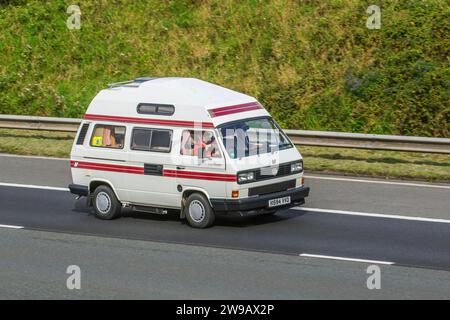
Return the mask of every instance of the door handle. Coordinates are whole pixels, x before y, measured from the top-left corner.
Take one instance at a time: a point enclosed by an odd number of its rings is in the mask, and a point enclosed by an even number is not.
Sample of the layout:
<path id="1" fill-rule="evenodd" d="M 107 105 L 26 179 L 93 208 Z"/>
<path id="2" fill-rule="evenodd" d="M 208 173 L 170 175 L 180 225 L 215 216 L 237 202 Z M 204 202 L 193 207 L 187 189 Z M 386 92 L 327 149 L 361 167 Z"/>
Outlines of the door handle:
<path id="1" fill-rule="evenodd" d="M 186 168 L 182 166 L 176 166 L 176 169 L 179 170 L 183 170 Z"/>

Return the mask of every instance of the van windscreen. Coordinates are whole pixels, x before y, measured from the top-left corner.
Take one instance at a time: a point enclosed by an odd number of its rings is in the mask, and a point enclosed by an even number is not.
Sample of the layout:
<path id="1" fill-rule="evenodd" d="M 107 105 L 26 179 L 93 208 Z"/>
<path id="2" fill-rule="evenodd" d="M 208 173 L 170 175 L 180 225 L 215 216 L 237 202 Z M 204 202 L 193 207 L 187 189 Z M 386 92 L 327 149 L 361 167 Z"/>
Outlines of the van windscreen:
<path id="1" fill-rule="evenodd" d="M 232 159 L 240 158 L 267 153 L 294 147 L 285 134 L 272 118 L 268 117 L 261 117 L 236 121 L 219 126 L 220 131 L 226 151 Z"/>

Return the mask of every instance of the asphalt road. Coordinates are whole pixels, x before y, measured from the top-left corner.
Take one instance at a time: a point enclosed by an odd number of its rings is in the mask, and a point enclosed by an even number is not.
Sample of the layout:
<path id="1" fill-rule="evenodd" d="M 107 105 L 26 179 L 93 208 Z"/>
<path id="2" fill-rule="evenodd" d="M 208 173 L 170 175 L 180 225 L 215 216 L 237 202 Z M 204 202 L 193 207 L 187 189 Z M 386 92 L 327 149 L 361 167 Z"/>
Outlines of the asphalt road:
<path id="1" fill-rule="evenodd" d="M 369 276 L 366 264 L 305 258 L 295 256 L 203 247 L 111 238 L 25 230 L 0 229 L 1 244 L 0 249 L 0 299 L 179 299 L 183 300 L 196 299 L 450 299 L 450 272 L 392 266 L 380 266 L 381 276 L 381 289 L 368 290 L 366 282 Z M 66 286 L 68 276 L 66 272 L 68 265 L 77 265 L 80 269 L 81 290 L 68 290 Z"/>
<path id="2" fill-rule="evenodd" d="M 23 226 L 28 229 L 63 232 L 185 244 L 298 255 L 303 253 L 386 261 L 402 265 L 450 270 L 450 224 L 342 215 L 316 212 L 311 213 L 294 210 L 285 210 L 274 216 L 239 219 L 221 219 L 217 221 L 215 227 L 204 230 L 193 229 L 181 223 L 176 213 L 162 216 L 126 211 L 125 216 L 118 220 L 106 221 L 96 219 L 89 208 L 85 207 L 85 199 L 75 200 L 71 193 L 56 191 L 0 187 L 0 202 L 2 206 L 0 217 L 0 224 Z"/>
<path id="3" fill-rule="evenodd" d="M 124 273 L 114 281 L 142 281 L 146 270 L 154 277 L 167 275 L 165 267 L 175 272 L 181 263 L 190 280 L 180 280 L 175 276 L 168 279 L 169 289 L 160 288 L 163 293 L 154 295 L 151 290 L 137 286 L 134 292 L 131 287 L 118 287 L 117 291 L 105 289 L 106 297 L 125 297 L 127 292 L 131 297 L 162 298 L 227 298 L 237 291 L 228 284 L 261 277 L 266 280 L 245 285 L 246 290 L 238 291 L 237 298 L 389 298 L 450 298 L 450 186 L 417 182 L 356 179 L 316 175 L 307 177 L 307 183 L 313 190 L 303 210 L 292 209 L 279 212 L 276 216 L 241 219 L 219 218 L 215 227 L 204 230 L 192 229 L 180 222 L 174 213 L 163 216 L 126 212 L 123 218 L 112 221 L 98 221 L 82 199 L 76 201 L 69 192 L 12 186 L 7 183 L 61 187 L 66 187 L 71 180 L 67 161 L 31 158 L 0 156 L 0 224 L 23 226 L 26 230 L 0 230 L 1 242 L 9 244 L 0 248 L 1 260 L 0 277 L 4 285 L 0 287 L 0 297 L 33 297 L 42 295 L 23 292 L 28 285 L 17 286 L 15 279 L 28 267 L 18 268 L 18 261 L 27 262 L 30 269 L 36 262 L 32 255 L 27 257 L 23 252 L 28 245 L 44 246 L 46 237 L 65 238 L 38 259 L 39 263 L 50 265 L 71 256 L 87 265 L 92 261 L 91 272 L 100 273 L 102 264 L 122 266 Z M 358 263 L 298 257 L 302 254 L 318 255 L 391 262 L 395 265 L 383 267 L 383 272 L 397 279 L 389 282 L 390 289 L 374 293 L 365 287 L 365 266 Z M 219 276 L 218 285 L 213 287 L 203 281 L 201 264 L 203 251 L 215 253 L 207 269 L 209 277 L 216 260 L 216 274 L 225 271 L 228 277 Z M 138 268 L 134 263 L 147 263 L 158 267 L 143 269 L 135 276 L 128 275 L 127 268 Z M 121 257 L 117 262 L 108 260 L 99 252 L 105 242 L 109 251 Z M 156 259 L 162 255 L 157 246 L 183 246 L 182 250 L 167 250 L 170 257 Z M 62 292 L 76 298 L 64 288 L 50 286 L 47 297 L 56 297 Z M 73 237 L 80 237 L 82 245 L 72 247 L 65 256 L 64 242 L 72 244 Z M 236 254 L 236 259 L 229 263 L 232 273 L 228 273 L 222 257 Z M 84 291 L 83 297 L 102 298 L 99 291 Z M 94 250 L 88 247 L 89 239 L 103 243 Z M 185 259 L 189 251 L 200 254 L 197 260 Z M 90 260 L 82 257 L 85 250 L 99 259 Z M 152 257 L 142 254 L 145 250 L 160 252 Z M 188 296 L 189 288 L 196 288 L 199 295 Z M 31 277 L 28 283 L 39 283 L 38 279 Z M 260 262 L 271 269 L 255 267 Z M 177 284 L 185 286 L 183 290 L 175 290 Z M 339 283 L 338 274 L 348 281 Z M 298 281 L 311 285 L 311 289 L 299 284 Z M 315 279 L 320 285 L 315 288 L 311 279 Z M 134 247 L 148 246 L 143 252 Z M 363 213 L 382 214 L 378 216 L 368 216 Z M 164 264 L 172 258 L 175 264 Z M 109 243 L 121 244 L 113 248 Z M 417 222 L 413 217 L 426 220 Z M 280 280 L 267 280 L 270 276 Z M 419 294 L 412 287 L 421 289 Z M 199 284 L 191 284 L 196 278 Z M 252 260 L 255 255 L 261 258 Z M 324 268 L 311 268 L 318 265 Z"/>
<path id="4" fill-rule="evenodd" d="M 306 174 L 306 183 L 312 190 L 305 206 L 309 207 L 367 212 L 436 218 L 450 219 L 450 185 L 443 185 L 444 188 L 434 188 L 440 185 L 419 182 L 413 183 L 432 187 L 424 187 L 408 186 L 409 181 L 389 181 L 377 179 L 363 179 L 375 183 L 357 182 L 361 179 L 313 174 Z M 0 155 L 0 182 L 60 187 L 67 187 L 71 180 L 70 168 L 68 160 L 54 160 L 31 157 L 23 157 Z M 350 180 L 329 180 L 342 178 Z M 404 183 L 399 185 L 390 183 Z"/>

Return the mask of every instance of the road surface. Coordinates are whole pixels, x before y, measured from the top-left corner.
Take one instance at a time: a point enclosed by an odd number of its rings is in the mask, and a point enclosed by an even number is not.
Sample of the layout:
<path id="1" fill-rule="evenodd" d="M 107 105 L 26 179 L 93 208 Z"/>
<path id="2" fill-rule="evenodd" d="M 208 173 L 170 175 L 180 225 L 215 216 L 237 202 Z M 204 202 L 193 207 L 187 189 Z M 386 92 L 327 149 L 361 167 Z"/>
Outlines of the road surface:
<path id="1" fill-rule="evenodd" d="M 112 221 L 102 221 L 95 218 L 83 199 L 76 201 L 66 188 L 71 179 L 67 160 L 0 155 L 0 226 L 0 236 L 3 245 L 0 249 L 0 298 L 94 298 L 193 299 L 262 298 L 266 299 L 351 298 L 427 298 L 450 299 L 450 185 L 405 181 L 391 181 L 310 174 L 305 175 L 307 183 L 311 188 L 311 196 L 303 207 L 283 211 L 274 216 L 242 219 L 220 218 L 213 228 L 204 230 L 192 229 L 178 220 L 176 213 L 160 216 L 126 211 L 123 218 Z M 65 286 L 67 265 L 79 265 L 83 275 L 82 290 L 68 290 Z M 382 289 L 370 291 L 366 285 L 368 265 L 380 265 L 382 274 Z"/>

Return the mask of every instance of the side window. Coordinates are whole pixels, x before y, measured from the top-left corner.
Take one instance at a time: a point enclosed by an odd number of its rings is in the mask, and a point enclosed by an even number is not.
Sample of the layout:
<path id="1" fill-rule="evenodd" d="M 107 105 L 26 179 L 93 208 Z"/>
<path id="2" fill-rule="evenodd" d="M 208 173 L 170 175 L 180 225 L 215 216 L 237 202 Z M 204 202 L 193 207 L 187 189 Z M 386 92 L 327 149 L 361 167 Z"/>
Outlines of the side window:
<path id="1" fill-rule="evenodd" d="M 171 131 L 167 130 L 153 130 L 152 135 L 152 137 L 150 147 L 151 151 L 170 152 L 171 140 Z"/>
<path id="2" fill-rule="evenodd" d="M 204 131 L 184 130 L 182 134 L 180 154 L 187 156 L 195 156 L 203 158 L 221 158 L 220 150 L 214 135 L 212 131 Z"/>
<path id="3" fill-rule="evenodd" d="M 102 147 L 106 148 L 123 149 L 124 145 L 125 134 L 126 128 L 121 126 L 105 125 L 96 125 L 93 131 L 90 144 L 93 147 Z"/>
<path id="4" fill-rule="evenodd" d="M 171 147 L 171 143 L 172 131 L 170 130 L 151 129 L 141 128 L 134 128 L 132 136 L 131 147 L 132 150 L 148 151 L 159 152 L 170 152 Z"/>
<path id="5" fill-rule="evenodd" d="M 134 128 L 133 131 L 131 145 L 131 149 L 133 150 L 150 151 L 150 144 L 152 131 L 147 129 L 142 129 Z"/>
<path id="6" fill-rule="evenodd" d="M 86 124 L 83 124 L 78 136 L 76 144 L 79 145 L 83 145 L 85 140 L 86 135 L 89 128 L 89 123 L 84 123 Z"/>

